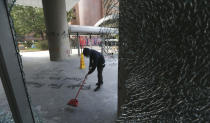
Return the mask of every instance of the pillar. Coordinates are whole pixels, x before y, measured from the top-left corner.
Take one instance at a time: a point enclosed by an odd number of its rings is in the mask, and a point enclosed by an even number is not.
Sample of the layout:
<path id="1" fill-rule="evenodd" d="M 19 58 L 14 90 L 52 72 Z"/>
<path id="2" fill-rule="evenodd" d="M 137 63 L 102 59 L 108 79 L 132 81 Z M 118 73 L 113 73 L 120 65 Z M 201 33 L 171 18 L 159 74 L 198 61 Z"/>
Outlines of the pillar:
<path id="1" fill-rule="evenodd" d="M 66 7 L 65 0 L 52 0 L 54 1 L 48 0 L 42 0 L 43 4 L 43 8 L 45 17 L 45 21 L 47 32 L 48 42 L 49 46 L 50 60 L 52 61 L 56 61 L 63 60 L 69 56 L 70 50 L 70 46 L 68 34 L 68 28 L 66 11 Z"/>

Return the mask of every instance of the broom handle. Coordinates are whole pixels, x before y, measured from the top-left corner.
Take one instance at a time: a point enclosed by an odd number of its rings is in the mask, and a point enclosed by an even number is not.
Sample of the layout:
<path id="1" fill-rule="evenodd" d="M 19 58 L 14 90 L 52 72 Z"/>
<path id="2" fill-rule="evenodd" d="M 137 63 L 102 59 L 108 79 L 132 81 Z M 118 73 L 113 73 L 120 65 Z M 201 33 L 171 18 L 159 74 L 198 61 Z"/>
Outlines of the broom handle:
<path id="1" fill-rule="evenodd" d="M 77 98 L 82 87 L 86 79 L 87 78 L 85 78 L 80 86 L 80 87 L 76 95 L 75 100 Z"/>

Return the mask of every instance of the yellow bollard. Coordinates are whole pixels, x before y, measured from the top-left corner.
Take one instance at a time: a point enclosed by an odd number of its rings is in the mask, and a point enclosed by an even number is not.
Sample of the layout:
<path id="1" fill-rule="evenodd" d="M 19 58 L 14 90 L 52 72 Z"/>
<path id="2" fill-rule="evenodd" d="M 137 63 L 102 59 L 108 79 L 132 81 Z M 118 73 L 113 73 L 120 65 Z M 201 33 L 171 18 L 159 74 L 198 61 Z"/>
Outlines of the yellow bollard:
<path id="1" fill-rule="evenodd" d="M 80 65 L 80 69 L 85 69 L 85 67 L 84 56 L 82 52 L 81 54 Z"/>

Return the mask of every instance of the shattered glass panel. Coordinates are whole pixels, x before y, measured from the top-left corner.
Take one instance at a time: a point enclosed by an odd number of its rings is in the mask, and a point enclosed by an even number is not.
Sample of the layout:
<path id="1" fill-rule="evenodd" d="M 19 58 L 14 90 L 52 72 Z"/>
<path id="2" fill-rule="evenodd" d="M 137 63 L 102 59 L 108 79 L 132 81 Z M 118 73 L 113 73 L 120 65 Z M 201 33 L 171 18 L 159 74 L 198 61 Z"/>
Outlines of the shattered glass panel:
<path id="1" fill-rule="evenodd" d="M 147 122 L 168 123 L 172 123 L 176 122 L 180 123 L 197 122 L 210 122 L 210 47 L 210 30 L 209 26 L 210 20 L 210 0 L 120 0 L 120 22 L 119 26 L 120 30 L 119 59 L 119 92 L 120 116 L 117 122 Z"/>
<path id="2" fill-rule="evenodd" d="M 8 101 L 7 101 L 5 92 L 1 81 L 1 77 L 0 80 L 0 123 L 14 123 L 13 116 L 12 118 L 11 112 L 9 108 L 9 106 Z"/>
<path id="3" fill-rule="evenodd" d="M 12 112 L 10 110 L 9 106 L 4 89 L 2 85 L 1 78 L 0 79 L 0 123 L 14 123 L 14 120 L 12 116 Z M 20 63 L 21 69 L 22 75 L 23 73 L 23 79 L 25 80 L 25 75 L 23 71 L 22 60 L 20 56 L 18 47 L 17 46 L 16 36 L 13 22 L 13 19 L 10 14 L 14 5 L 16 1 L 17 0 L 5 0 L 6 3 L 7 1 L 7 7 L 9 8 L 7 8 L 9 16 L 10 26 L 12 27 L 12 31 L 15 41 L 14 39 L 15 43 L 14 41 L 15 47 L 17 52 L 16 52 L 18 55 L 18 59 Z M 42 120 L 39 115 L 37 110 L 36 110 L 33 105 L 32 108 L 33 116 L 34 118 L 36 123 L 43 123 Z M 28 94 L 27 88 L 25 87 L 29 100 L 31 100 Z M 24 80 L 24 85 L 25 83 L 25 82 Z"/>
<path id="4" fill-rule="evenodd" d="M 8 113 L 4 112 L 0 112 L 0 123 L 14 123 L 13 116 L 12 118 L 11 112 L 6 112 Z"/>
<path id="5" fill-rule="evenodd" d="M 12 116 L 12 113 L 9 111 L 5 112 L 0 112 L 0 123 L 15 123 Z M 33 111 L 35 119 L 35 123 L 43 123 L 43 122 L 40 118 L 37 112 Z"/>
<path id="6" fill-rule="evenodd" d="M 1 78 L 0 80 L 0 123 L 15 123 L 13 118 L 12 115 L 12 114 L 10 110 L 9 105 L 7 101 L 6 95 L 4 91 L 4 89 L 2 85 Z M 37 110 L 33 107 L 32 110 L 33 108 L 33 112 L 35 119 L 36 123 L 43 123 L 43 122 L 39 115 Z"/>

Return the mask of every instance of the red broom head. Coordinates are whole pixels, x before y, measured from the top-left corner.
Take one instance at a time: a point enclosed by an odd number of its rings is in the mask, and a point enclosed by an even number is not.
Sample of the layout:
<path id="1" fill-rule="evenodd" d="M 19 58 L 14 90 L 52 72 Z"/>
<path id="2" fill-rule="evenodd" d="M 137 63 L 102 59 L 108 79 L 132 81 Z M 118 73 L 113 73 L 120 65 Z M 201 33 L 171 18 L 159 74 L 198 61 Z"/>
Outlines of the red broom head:
<path id="1" fill-rule="evenodd" d="M 76 99 L 72 99 L 66 104 L 68 105 L 76 107 L 78 106 L 78 100 Z"/>

